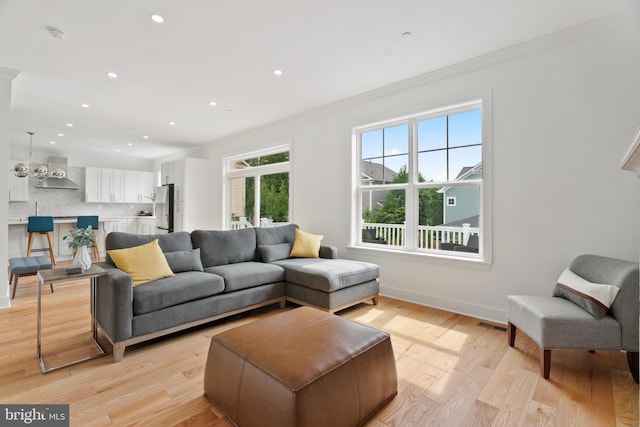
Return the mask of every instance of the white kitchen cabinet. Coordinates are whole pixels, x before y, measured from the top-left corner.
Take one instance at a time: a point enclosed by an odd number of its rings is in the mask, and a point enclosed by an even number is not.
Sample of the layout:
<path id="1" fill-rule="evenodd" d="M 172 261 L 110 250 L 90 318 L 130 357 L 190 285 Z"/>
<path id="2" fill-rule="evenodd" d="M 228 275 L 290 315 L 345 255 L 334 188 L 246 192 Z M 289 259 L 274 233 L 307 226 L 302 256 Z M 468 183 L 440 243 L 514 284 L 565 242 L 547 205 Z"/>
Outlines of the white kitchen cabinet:
<path id="1" fill-rule="evenodd" d="M 136 220 L 136 233 L 139 234 L 152 235 L 156 234 L 156 217 L 138 217 Z"/>
<path id="2" fill-rule="evenodd" d="M 102 201 L 101 196 L 101 168 L 87 167 L 85 170 L 85 202 L 89 202 L 98 203 Z"/>
<path id="3" fill-rule="evenodd" d="M 166 162 L 161 164 L 161 183 L 162 185 L 174 183 L 175 178 L 174 165 L 174 161 L 170 162 Z"/>
<path id="4" fill-rule="evenodd" d="M 105 236 L 110 232 L 117 232 L 136 233 L 136 224 L 135 219 L 129 218 L 121 218 L 119 219 L 105 219 L 104 224 L 104 232 Z"/>
<path id="5" fill-rule="evenodd" d="M 148 197 L 155 189 L 154 178 L 153 172 L 140 171 L 124 170 L 124 203 L 153 203 Z"/>
<path id="6" fill-rule="evenodd" d="M 52 239 L 54 243 L 54 252 L 57 260 L 68 259 L 72 258 L 73 249 L 69 248 L 68 241 L 63 238 L 68 235 L 72 228 L 74 228 L 76 224 L 74 223 L 60 223 L 55 225 Z"/>
<path id="7" fill-rule="evenodd" d="M 16 176 L 13 172 L 13 168 L 16 163 L 22 163 L 29 164 L 25 161 L 13 161 L 13 160 L 9 162 L 9 175 L 8 179 L 9 183 L 9 201 L 28 201 L 29 199 L 28 195 L 29 183 L 29 177 L 25 177 L 21 178 Z"/>
<path id="8" fill-rule="evenodd" d="M 174 231 L 192 231 L 196 229 L 206 229 L 210 226 L 209 221 L 210 220 L 208 198 L 208 179 L 209 160 L 190 158 L 182 158 L 161 165 L 163 177 L 163 183 L 174 184 Z"/>
<path id="9" fill-rule="evenodd" d="M 184 208 L 185 202 L 179 201 L 174 203 L 174 229 L 173 227 L 174 232 L 186 231 L 185 224 Z M 191 231 L 193 230 L 188 230 Z"/>
<path id="10" fill-rule="evenodd" d="M 101 201 L 103 202 L 124 203 L 124 170 L 101 168 Z"/>

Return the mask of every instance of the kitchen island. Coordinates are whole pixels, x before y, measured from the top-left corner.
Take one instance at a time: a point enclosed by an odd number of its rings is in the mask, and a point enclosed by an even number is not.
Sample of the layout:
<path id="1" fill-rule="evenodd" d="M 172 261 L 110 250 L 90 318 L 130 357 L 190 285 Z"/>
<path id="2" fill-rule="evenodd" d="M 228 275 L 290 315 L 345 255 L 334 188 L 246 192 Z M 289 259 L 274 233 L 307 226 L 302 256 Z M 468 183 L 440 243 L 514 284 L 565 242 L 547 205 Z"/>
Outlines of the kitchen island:
<path id="1" fill-rule="evenodd" d="M 123 217 L 99 218 L 99 228 L 96 232 L 98 244 L 102 258 L 104 256 L 104 238 L 110 231 L 117 231 L 144 234 L 156 234 L 155 217 L 151 216 L 121 216 Z M 63 239 L 76 224 L 77 216 L 54 216 L 54 231 L 52 236 L 56 260 L 72 260 L 72 250 L 68 247 L 67 242 Z M 27 256 L 27 218 L 14 218 L 8 220 L 8 258 Z M 46 238 L 38 235 L 34 241 L 33 249 L 47 247 Z M 32 256 L 40 253 L 32 251 Z"/>

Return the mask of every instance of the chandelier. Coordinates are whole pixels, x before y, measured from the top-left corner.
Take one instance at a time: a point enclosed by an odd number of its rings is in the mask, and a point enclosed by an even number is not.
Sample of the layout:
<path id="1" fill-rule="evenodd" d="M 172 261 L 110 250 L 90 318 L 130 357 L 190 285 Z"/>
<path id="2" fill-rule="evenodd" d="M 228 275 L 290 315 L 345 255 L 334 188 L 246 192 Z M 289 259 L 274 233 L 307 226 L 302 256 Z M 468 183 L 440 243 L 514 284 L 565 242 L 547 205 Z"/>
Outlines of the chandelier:
<path id="1" fill-rule="evenodd" d="M 14 176 L 22 178 L 28 177 L 29 173 L 29 165 L 21 162 L 14 165 L 13 170 Z M 40 165 L 33 169 L 34 177 L 40 180 L 46 178 L 48 170 L 46 166 Z M 28 132 L 30 140 L 29 164 L 32 160 L 32 138 L 34 134 L 33 132 Z"/>

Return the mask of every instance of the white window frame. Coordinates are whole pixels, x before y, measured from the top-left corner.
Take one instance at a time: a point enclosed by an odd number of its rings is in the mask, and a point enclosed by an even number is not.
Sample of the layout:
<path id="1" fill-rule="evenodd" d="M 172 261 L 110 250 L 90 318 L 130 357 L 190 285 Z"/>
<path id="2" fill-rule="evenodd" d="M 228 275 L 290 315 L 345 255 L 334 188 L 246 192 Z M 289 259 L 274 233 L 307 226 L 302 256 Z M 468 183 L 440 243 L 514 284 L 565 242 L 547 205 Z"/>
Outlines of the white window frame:
<path id="1" fill-rule="evenodd" d="M 447 196 L 446 202 L 446 206 L 449 207 L 455 207 L 457 204 L 456 196 Z M 451 201 L 452 203 L 449 202 Z"/>
<path id="2" fill-rule="evenodd" d="M 282 144 L 263 149 L 233 155 L 223 158 L 224 184 L 224 192 L 223 196 L 224 204 L 223 208 L 224 216 L 223 226 L 227 230 L 231 229 L 231 221 L 232 197 L 231 184 L 233 179 L 252 177 L 255 179 L 254 209 L 254 227 L 260 226 L 259 222 L 260 214 L 260 177 L 264 175 L 268 175 L 287 172 L 289 175 L 289 198 L 288 202 L 289 218 L 290 223 L 292 219 L 292 171 L 291 162 L 292 156 L 291 143 L 287 143 Z M 289 161 L 266 165 L 257 166 L 245 169 L 234 170 L 230 168 L 234 162 L 241 160 L 281 153 L 289 151 Z"/>
<path id="3" fill-rule="evenodd" d="M 367 251 L 374 251 L 379 255 L 387 254 L 391 256 L 404 255 L 418 256 L 439 263 L 451 265 L 463 264 L 491 265 L 492 260 L 492 100 L 491 90 L 479 91 L 475 96 L 461 97 L 445 102 L 439 102 L 438 106 L 434 106 L 417 113 L 352 128 L 352 159 L 352 196 L 351 249 Z M 474 183 L 479 186 L 480 194 L 480 254 L 473 254 L 462 252 L 418 249 L 416 248 L 418 189 L 431 187 L 429 183 L 418 183 L 418 160 L 415 133 L 417 133 L 417 119 L 421 120 L 470 110 L 479 107 L 482 111 L 482 156 L 483 178 L 479 180 L 457 182 L 453 181 L 446 182 L 448 187 Z M 409 122 L 413 123 L 409 128 L 409 182 L 405 184 L 382 184 L 373 189 L 382 190 L 405 189 L 406 193 L 405 218 L 406 224 L 415 224 L 405 228 L 405 247 L 363 243 L 361 235 L 362 196 L 365 186 L 361 186 L 361 154 L 360 134 L 367 131 L 390 127 Z M 372 190 L 369 186 L 365 190 Z"/>

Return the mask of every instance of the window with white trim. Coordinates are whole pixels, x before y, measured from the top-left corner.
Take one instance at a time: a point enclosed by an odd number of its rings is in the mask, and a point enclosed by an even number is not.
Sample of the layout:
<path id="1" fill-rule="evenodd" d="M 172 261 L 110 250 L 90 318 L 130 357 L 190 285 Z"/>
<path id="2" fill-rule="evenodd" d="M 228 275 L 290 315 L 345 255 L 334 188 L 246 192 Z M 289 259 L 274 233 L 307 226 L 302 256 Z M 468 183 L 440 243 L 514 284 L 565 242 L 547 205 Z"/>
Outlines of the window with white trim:
<path id="1" fill-rule="evenodd" d="M 354 239 L 357 246 L 466 258 L 487 259 L 488 237 L 483 233 L 485 220 L 490 211 L 485 199 L 487 195 L 483 185 L 487 163 L 484 158 L 490 151 L 485 136 L 490 134 L 488 127 L 490 122 L 483 114 L 483 104 L 489 100 L 480 99 L 354 129 L 356 188 L 354 227 Z"/>
<path id="2" fill-rule="evenodd" d="M 290 192 L 290 179 L 289 145 L 230 157 L 225 159 L 226 190 L 226 229 L 233 229 L 276 225 L 289 222 L 290 204 L 289 196 Z"/>

